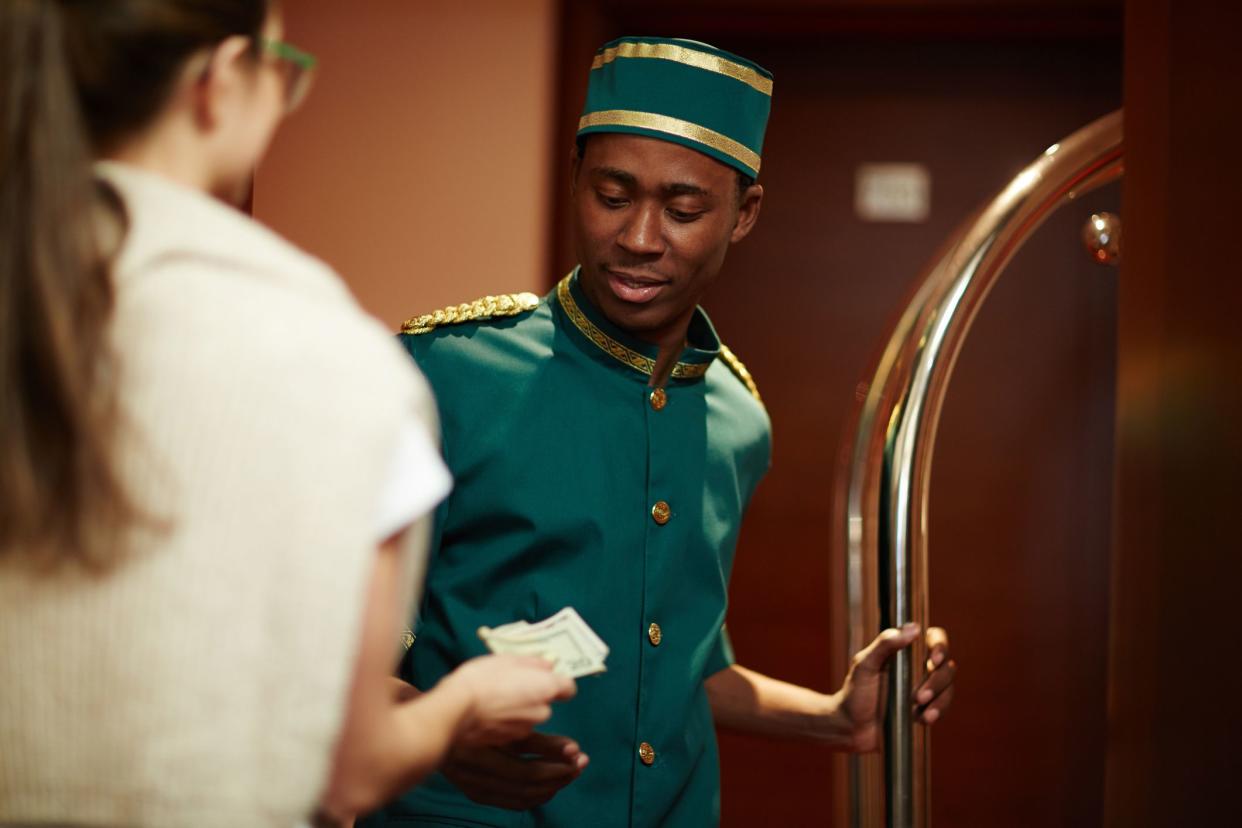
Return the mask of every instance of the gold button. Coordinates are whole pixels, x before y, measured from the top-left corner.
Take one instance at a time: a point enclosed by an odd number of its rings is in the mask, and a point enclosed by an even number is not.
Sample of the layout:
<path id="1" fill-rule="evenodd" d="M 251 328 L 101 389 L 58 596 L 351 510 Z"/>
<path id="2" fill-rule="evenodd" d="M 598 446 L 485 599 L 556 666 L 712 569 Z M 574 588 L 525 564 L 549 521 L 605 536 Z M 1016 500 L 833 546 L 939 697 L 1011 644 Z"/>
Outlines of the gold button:
<path id="1" fill-rule="evenodd" d="M 663 410 L 667 403 L 667 394 L 663 388 L 656 388 L 649 396 L 650 405 L 655 411 L 659 411 Z"/>
<path id="2" fill-rule="evenodd" d="M 659 646 L 662 640 L 662 630 L 658 623 L 653 622 L 649 625 L 648 632 L 648 638 L 653 646 Z"/>
<path id="3" fill-rule="evenodd" d="M 660 500 L 655 503 L 651 511 L 652 517 L 657 524 L 664 525 L 669 522 L 671 515 L 671 510 L 669 505 L 666 501 Z"/>
<path id="4" fill-rule="evenodd" d="M 639 744 L 639 757 L 644 764 L 649 766 L 653 764 L 655 760 L 655 752 L 652 746 L 645 741 Z"/>

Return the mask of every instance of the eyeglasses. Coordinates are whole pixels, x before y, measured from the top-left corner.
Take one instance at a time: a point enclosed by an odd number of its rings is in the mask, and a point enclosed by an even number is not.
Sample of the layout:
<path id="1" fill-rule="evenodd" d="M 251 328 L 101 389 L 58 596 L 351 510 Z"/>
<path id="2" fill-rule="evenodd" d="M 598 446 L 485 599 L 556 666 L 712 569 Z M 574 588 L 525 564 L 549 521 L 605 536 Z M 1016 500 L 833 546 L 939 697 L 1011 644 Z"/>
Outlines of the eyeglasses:
<path id="1" fill-rule="evenodd" d="M 261 37 L 260 41 L 264 51 L 280 60 L 285 70 L 285 104 L 286 112 L 293 112 L 305 99 L 313 82 L 317 61 L 316 57 L 285 42 Z"/>

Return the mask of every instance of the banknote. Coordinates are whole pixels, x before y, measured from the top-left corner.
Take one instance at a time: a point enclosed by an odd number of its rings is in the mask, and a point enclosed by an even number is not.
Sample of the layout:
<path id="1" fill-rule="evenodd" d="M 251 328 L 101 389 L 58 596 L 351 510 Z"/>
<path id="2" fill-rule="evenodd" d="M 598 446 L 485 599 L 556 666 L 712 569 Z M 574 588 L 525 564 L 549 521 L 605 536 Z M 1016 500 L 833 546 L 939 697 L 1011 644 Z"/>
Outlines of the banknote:
<path id="1" fill-rule="evenodd" d="M 480 627 L 477 634 L 491 652 L 539 656 L 551 662 L 555 671 L 574 678 L 605 672 L 604 663 L 610 649 L 572 607 L 566 607 L 549 618 L 533 623 L 522 620 L 495 627 Z"/>

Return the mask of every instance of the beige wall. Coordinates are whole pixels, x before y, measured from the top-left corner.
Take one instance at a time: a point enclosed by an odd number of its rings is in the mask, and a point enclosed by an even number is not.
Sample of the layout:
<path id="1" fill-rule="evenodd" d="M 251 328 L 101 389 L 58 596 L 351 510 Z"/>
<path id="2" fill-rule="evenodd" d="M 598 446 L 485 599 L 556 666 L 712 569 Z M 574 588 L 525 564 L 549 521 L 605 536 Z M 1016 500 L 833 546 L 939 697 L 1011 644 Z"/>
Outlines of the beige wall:
<path id="1" fill-rule="evenodd" d="M 284 125 L 255 179 L 255 216 L 338 270 L 367 308 L 393 327 L 406 317 L 491 293 L 542 289 L 551 281 L 545 270 L 551 152 L 549 148 L 555 53 L 555 2 L 549 0 L 284 0 L 287 39 L 321 59 L 316 85 L 304 106 Z"/>

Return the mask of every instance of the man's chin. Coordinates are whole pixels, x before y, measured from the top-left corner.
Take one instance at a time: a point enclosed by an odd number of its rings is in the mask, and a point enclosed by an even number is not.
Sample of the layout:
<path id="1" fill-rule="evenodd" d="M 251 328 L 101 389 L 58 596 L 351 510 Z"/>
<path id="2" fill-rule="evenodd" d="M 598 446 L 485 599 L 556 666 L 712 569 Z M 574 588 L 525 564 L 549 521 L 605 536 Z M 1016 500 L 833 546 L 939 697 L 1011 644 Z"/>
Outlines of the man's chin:
<path id="1" fill-rule="evenodd" d="M 627 303 L 612 297 L 602 309 L 605 315 L 612 324 L 636 338 L 648 341 L 654 341 L 660 332 L 668 329 L 672 322 L 662 303 L 654 304 L 641 304 Z"/>

